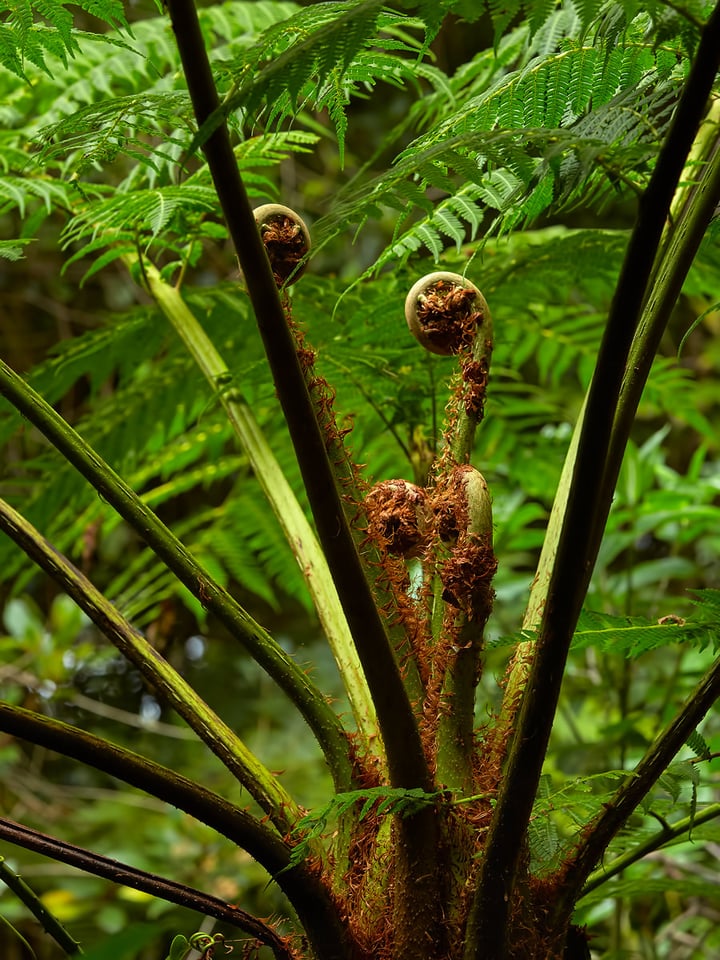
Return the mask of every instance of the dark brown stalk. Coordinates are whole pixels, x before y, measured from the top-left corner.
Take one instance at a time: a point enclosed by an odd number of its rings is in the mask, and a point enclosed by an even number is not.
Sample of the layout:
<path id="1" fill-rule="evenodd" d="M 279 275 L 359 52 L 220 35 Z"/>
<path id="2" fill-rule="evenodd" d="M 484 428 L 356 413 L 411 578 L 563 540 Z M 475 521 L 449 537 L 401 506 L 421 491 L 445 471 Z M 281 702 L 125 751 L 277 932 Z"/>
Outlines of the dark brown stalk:
<path id="1" fill-rule="evenodd" d="M 400 787 L 432 787 L 413 713 L 344 514 L 341 498 L 326 450 L 324 437 L 315 415 L 291 331 L 288 326 L 275 281 L 234 156 L 225 123 L 213 131 L 202 146 L 246 282 L 318 530 L 376 707 L 386 751 L 392 785 Z M 170 0 L 167 4 L 199 128 L 214 113 L 219 101 L 193 0 Z"/>
<path id="2" fill-rule="evenodd" d="M 671 230 L 661 271 L 650 293 L 637 334 L 634 340 L 623 380 L 620 398 L 605 466 L 603 488 L 607 491 L 614 490 L 622 463 L 626 441 L 654 358 L 683 285 L 707 228 L 720 202 L 720 141 L 716 141 L 697 184 L 689 190 L 688 200 L 678 215 L 678 220 Z M 604 527 L 600 517 L 593 536 L 594 550 L 598 550 Z"/>
<path id="3" fill-rule="evenodd" d="M 246 282 L 283 412 L 287 423 L 318 532 L 376 709 L 386 755 L 390 781 L 394 787 L 434 789 L 415 718 L 384 624 L 373 597 L 344 509 L 340 489 L 326 450 L 325 437 L 317 419 L 291 330 L 288 325 L 272 272 L 233 153 L 225 123 L 213 131 L 202 146 Z M 429 843 L 424 816 L 401 818 L 398 825 L 405 854 L 395 880 L 396 905 L 412 900 L 418 910 L 414 918 L 421 926 L 401 927 L 396 946 L 407 960 L 420 956 L 418 945 L 438 927 L 440 906 L 430 882 L 418 887 L 413 869 L 424 860 L 423 869 L 432 874 L 435 843 Z M 167 5 L 199 128 L 220 105 L 194 3 L 189 0 L 168 0 Z"/>
<path id="4" fill-rule="evenodd" d="M 302 864 L 289 868 L 291 848 L 270 826 L 204 787 L 153 761 L 87 732 L 55 720 L 9 704 L 0 704 L 0 730 L 88 765 L 172 805 L 210 827 L 248 853 L 274 878 L 296 911 L 318 956 L 326 960 L 342 960 L 346 955 L 342 949 L 347 933 L 340 924 L 336 910 L 319 878 Z"/>
<path id="5" fill-rule="evenodd" d="M 277 960 L 296 960 L 296 956 L 283 938 L 264 922 L 241 909 L 194 888 L 136 868 L 58 839 L 0 816 L 0 839 L 40 854 L 105 879 L 159 898 L 224 922 L 251 935 L 271 949 Z"/>
<path id="6" fill-rule="evenodd" d="M 596 558 L 594 532 L 605 523 L 612 493 L 603 488 L 604 468 L 625 367 L 647 293 L 647 288 L 670 207 L 687 157 L 703 117 L 720 62 L 720 6 L 716 7 L 706 25 L 671 127 L 643 197 L 613 299 L 590 391 L 573 479 L 533 661 L 480 869 L 479 881 L 469 917 L 466 960 L 505 960 L 507 954 L 508 920 L 526 832 L 553 721 L 569 647 Z"/>
<path id="7" fill-rule="evenodd" d="M 46 856 L 94 875 L 140 891 L 222 921 L 248 934 L 270 948 L 277 960 L 297 960 L 297 956 L 285 940 L 267 924 L 239 908 L 193 888 L 102 856 L 85 849 L 31 829 L 6 818 L 0 818 L 0 839 Z"/>

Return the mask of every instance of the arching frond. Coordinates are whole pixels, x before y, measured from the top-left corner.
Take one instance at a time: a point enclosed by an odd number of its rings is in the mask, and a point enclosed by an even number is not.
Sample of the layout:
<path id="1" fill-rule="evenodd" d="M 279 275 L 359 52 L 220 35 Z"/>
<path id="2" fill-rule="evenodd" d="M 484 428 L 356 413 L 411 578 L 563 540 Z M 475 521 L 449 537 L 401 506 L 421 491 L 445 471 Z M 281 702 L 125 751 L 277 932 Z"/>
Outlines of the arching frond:
<path id="1" fill-rule="evenodd" d="M 73 16 L 68 3 L 57 0 L 4 0 L 2 10 L 6 15 L 0 25 L 0 64 L 19 77 L 27 80 L 26 65 L 30 63 L 52 77 L 53 72 L 48 63 L 48 57 L 55 58 L 67 67 L 68 57 L 76 56 L 79 46 L 73 26 Z M 113 27 L 127 27 L 123 4 L 118 0 L 79 0 L 77 6 Z"/>

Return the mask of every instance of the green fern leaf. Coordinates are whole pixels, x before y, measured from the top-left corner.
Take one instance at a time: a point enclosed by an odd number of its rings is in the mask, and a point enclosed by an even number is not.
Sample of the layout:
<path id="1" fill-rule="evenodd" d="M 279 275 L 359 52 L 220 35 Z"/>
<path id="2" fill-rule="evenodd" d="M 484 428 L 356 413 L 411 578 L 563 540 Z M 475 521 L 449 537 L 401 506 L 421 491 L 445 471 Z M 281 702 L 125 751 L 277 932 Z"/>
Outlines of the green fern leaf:
<path id="1" fill-rule="evenodd" d="M 623 652 L 630 656 L 637 656 L 644 652 L 671 643 L 690 643 L 701 648 L 707 645 L 713 638 L 713 631 L 710 624 L 678 622 L 676 618 L 667 619 L 663 622 L 654 622 L 641 618 L 630 618 L 613 616 L 583 610 L 580 618 L 573 642 L 574 646 L 581 649 L 590 646 L 597 646 L 603 649 Z"/>
<path id="2" fill-rule="evenodd" d="M 24 257 L 24 247 L 33 241 L 31 237 L 26 239 L 4 240 L 0 240 L 0 258 L 12 261 L 18 261 Z"/>
<path id="3" fill-rule="evenodd" d="M 360 803 L 359 820 L 363 820 L 373 811 L 378 817 L 394 814 L 404 817 L 412 814 L 426 806 L 434 804 L 443 795 L 443 791 L 428 793 L 419 788 L 408 789 L 384 787 L 374 787 L 369 789 L 338 793 L 322 808 L 303 817 L 294 828 L 291 838 L 297 841 L 293 849 L 290 860 L 290 866 L 295 866 L 306 858 L 312 841 L 320 838 L 327 828 L 329 821 L 334 820 L 346 813 L 353 807 Z"/>

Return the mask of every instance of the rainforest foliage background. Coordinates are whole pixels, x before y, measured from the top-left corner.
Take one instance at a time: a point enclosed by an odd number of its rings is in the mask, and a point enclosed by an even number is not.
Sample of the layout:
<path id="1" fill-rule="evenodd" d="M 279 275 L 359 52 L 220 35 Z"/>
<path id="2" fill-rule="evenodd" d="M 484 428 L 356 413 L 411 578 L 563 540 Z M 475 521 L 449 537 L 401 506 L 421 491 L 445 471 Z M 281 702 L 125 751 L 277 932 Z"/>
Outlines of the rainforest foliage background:
<path id="1" fill-rule="evenodd" d="M 428 355 L 408 335 L 402 309 L 408 287 L 433 268 L 465 273 L 482 290 L 494 317 L 495 341 L 486 411 L 471 457 L 491 489 L 497 576 L 478 697 L 480 726 L 499 707 L 502 679 L 519 634 L 561 468 L 590 378 L 627 242 L 709 9 L 702 2 L 482 4 L 467 0 L 420 4 L 237 2 L 201 6 L 200 17 L 242 175 L 254 204 L 277 200 L 303 213 L 314 240 L 308 270 L 291 291 L 292 314 L 318 352 L 318 371 L 333 386 L 348 444 L 368 483 L 399 476 L 422 484 L 439 445 L 455 359 Z M 148 1 L 84 0 L 76 6 L 0 0 L 0 355 L 69 421 L 310 675 L 346 720 L 351 711 L 300 570 L 219 401 L 219 392 L 239 386 L 303 507 L 303 488 L 244 285 L 208 172 L 167 15 Z M 571 651 L 530 829 L 530 857 L 539 864 L 557 862 L 568 839 L 593 816 L 713 663 L 720 617 L 720 391 L 720 253 L 716 220 L 711 221 L 662 340 L 634 425 L 594 574 Z M 4 399 L 0 404 L 0 493 L 88 576 L 279 778 L 303 809 L 321 810 L 333 791 L 318 745 L 275 684 L 67 462 Z M 47 714 L 146 754 L 242 806 L 239 785 L 68 598 L 7 538 L 0 539 L 0 691 L 5 702 Z M 594 959 L 699 960 L 720 952 L 720 823 L 717 819 L 720 725 L 712 712 L 615 840 L 606 862 L 647 842 L 647 855 L 590 889 L 578 904 L 574 923 L 587 925 Z M 247 853 L 163 802 L 43 748 L 0 733 L 0 814 L 134 866 L 190 884 L 264 918 L 283 915 L 283 896 Z M 173 935 L 193 933 L 201 921 L 191 912 L 0 841 L 0 853 L 96 960 L 164 960 Z M 175 284 L 222 354 L 232 377 L 211 387 L 148 291 L 147 272 L 156 268 L 158 283 Z M 19 931 L 41 960 L 63 955 L 20 901 L 0 883 L 0 956 L 31 957 Z M 687 828 L 666 843 L 661 830 L 678 820 Z"/>

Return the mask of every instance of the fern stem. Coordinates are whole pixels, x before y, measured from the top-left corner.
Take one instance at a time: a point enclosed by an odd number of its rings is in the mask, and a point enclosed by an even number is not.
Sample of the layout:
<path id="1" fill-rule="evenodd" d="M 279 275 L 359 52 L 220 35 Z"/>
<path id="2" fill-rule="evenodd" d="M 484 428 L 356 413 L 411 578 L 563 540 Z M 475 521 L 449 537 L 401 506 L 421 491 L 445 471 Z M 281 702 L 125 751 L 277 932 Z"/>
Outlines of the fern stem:
<path id="1" fill-rule="evenodd" d="M 609 801 L 603 804 L 602 811 L 582 832 L 579 843 L 558 875 L 559 884 L 553 888 L 558 892 L 556 910 L 571 911 L 592 869 L 600 860 L 610 841 L 639 805 L 720 695 L 720 658 L 714 665 L 688 698 L 680 711 L 663 730 L 642 759 Z"/>
<path id="2" fill-rule="evenodd" d="M 18 706 L 0 702 L 0 731 L 51 750 L 101 771 L 172 805 L 214 829 L 247 851 L 272 875 L 288 866 L 289 849 L 276 832 L 265 823 L 201 785 L 178 774 L 174 771 L 123 747 L 76 727 Z"/>
<path id="3" fill-rule="evenodd" d="M 702 139 L 709 152 L 702 162 L 700 175 L 693 184 L 679 189 L 676 218 L 668 227 L 666 242 L 659 254 L 650 290 L 629 355 L 611 435 L 603 480 L 604 497 L 611 497 L 621 466 L 626 442 L 655 355 L 688 272 L 720 200 L 720 101 L 716 101 Z M 602 525 L 594 530 L 593 539 L 598 549 L 602 533 Z M 689 168 L 686 174 L 694 180 L 695 169 Z"/>
<path id="4" fill-rule="evenodd" d="M 188 724 L 198 736 L 245 787 L 281 831 L 288 831 L 300 815 L 297 805 L 266 767 L 251 753 L 242 741 L 210 708 L 193 689 L 158 653 L 152 646 L 87 579 L 19 514 L 0 498 L 0 528 L 42 569 L 51 576 L 91 619 L 102 632 Z"/>
<path id="5" fill-rule="evenodd" d="M 317 613 L 338 667 L 360 736 L 360 746 L 364 752 L 369 751 L 370 745 L 377 742 L 377 721 L 374 705 L 324 555 L 295 495 L 270 448 L 250 407 L 233 380 L 228 390 L 217 387 L 229 376 L 228 367 L 176 288 L 164 282 L 158 270 L 145 260 L 144 274 L 149 290 L 163 313 L 173 326 L 213 389 L 217 391 L 230 423 L 277 518 L 300 566 L 314 602 Z"/>
<path id="6" fill-rule="evenodd" d="M 465 611 L 454 610 L 442 600 L 443 586 L 437 573 L 433 608 L 452 614 L 450 636 L 442 637 L 446 616 L 434 616 L 433 644 L 452 648 L 453 652 L 443 680 L 442 698 L 447 706 L 440 711 L 437 730 L 437 759 L 439 782 L 463 794 L 472 793 L 474 785 L 473 776 L 475 694 L 481 671 L 485 626 L 492 607 L 492 594 L 488 588 L 483 610 L 475 610 L 472 617 Z M 461 379 L 454 398 L 456 407 L 449 426 L 445 431 L 445 450 L 439 461 L 441 471 L 469 463 L 478 426 L 484 415 L 485 395 L 494 339 L 492 317 L 484 297 L 478 296 L 474 305 L 482 313 L 469 358 L 460 355 Z M 483 481 L 486 496 L 480 509 L 478 504 L 471 506 L 469 495 L 465 494 L 468 530 L 475 529 L 480 534 L 479 523 L 491 556 L 492 526 L 490 496 Z M 450 560 L 474 541 L 462 530 L 457 542 L 451 549 Z M 468 371 L 479 371 L 479 380 L 474 382 Z"/>
<path id="7" fill-rule="evenodd" d="M 480 391 L 481 395 L 473 398 L 470 393 L 472 389 L 472 381 L 466 384 L 463 379 L 463 392 L 458 394 L 459 407 L 456 420 L 452 427 L 452 431 L 448 441 L 448 450 L 452 459 L 458 464 L 469 463 L 472 452 L 477 428 L 484 415 L 484 410 L 486 383 L 482 384 Z M 482 320 L 478 327 L 471 353 L 470 362 L 478 365 L 484 371 L 482 376 L 486 376 L 489 370 L 494 340 L 493 324 L 490 311 L 483 297 L 479 297 L 482 308 Z M 474 398 L 474 406 L 469 402 Z"/>
<path id="8" fill-rule="evenodd" d="M 304 923 L 318 955 L 326 960 L 334 956 L 345 935 L 327 891 L 315 873 L 307 870 L 304 864 L 291 865 L 291 849 L 272 828 L 251 814 L 204 787 L 149 759 L 78 728 L 16 706 L 0 703 L 0 730 L 88 765 L 172 805 L 210 827 L 248 853 L 263 867 L 278 884 Z"/>
<path id="9" fill-rule="evenodd" d="M 236 639 L 240 640 L 258 663 L 298 707 L 322 748 L 334 780 L 343 785 L 353 782 L 347 737 L 337 717 L 307 676 L 223 588 L 218 585 L 194 559 L 171 532 L 128 486 L 67 423 L 38 394 L 0 359 L 0 392 L 49 439 L 56 448 L 93 486 L 108 503 L 122 516 L 172 572 L 208 610 L 214 614 Z"/>
<path id="10" fill-rule="evenodd" d="M 344 512 L 341 497 L 326 450 L 325 441 L 314 412 L 292 334 L 289 330 L 272 272 L 233 153 L 226 125 L 221 123 L 208 137 L 203 148 L 228 227 L 243 271 L 280 400 L 304 480 L 317 528 L 376 708 L 388 760 L 389 776 L 394 787 L 431 789 L 431 780 L 414 717 L 382 620 L 376 606 Z M 205 123 L 220 105 L 193 0 L 169 0 L 167 5 L 199 127 Z"/>
<path id="11" fill-rule="evenodd" d="M 249 934 L 270 948 L 277 960 L 298 960 L 297 955 L 289 949 L 284 939 L 269 925 L 237 907 L 215 897 L 188 886 L 130 866 L 32 829 L 5 818 L 0 818 L 0 839 L 108 880 L 146 893 L 150 895 L 217 919 Z"/>
<path id="12" fill-rule="evenodd" d="M 203 148 L 244 276 L 318 531 L 375 705 L 387 760 L 389 777 L 392 787 L 434 789 L 415 716 L 384 623 L 374 599 L 344 508 L 343 500 L 297 350 L 234 156 L 225 123 L 208 136 Z M 407 960 L 422 960 L 426 939 L 433 940 L 441 926 L 441 909 L 433 881 L 438 848 L 435 811 L 422 811 L 397 822 L 398 852 L 395 880 L 396 951 Z M 193 0 L 168 0 L 168 7 L 198 124 L 200 129 L 218 107 L 218 98 Z"/>
<path id="13" fill-rule="evenodd" d="M 580 893 L 579 900 L 584 897 L 652 852 L 661 848 L 671 841 L 691 832 L 695 828 L 720 816 L 720 803 L 715 803 L 692 815 L 663 826 L 660 830 L 641 843 L 612 860 L 607 866 L 602 866 L 590 874 Z"/>
<path id="14" fill-rule="evenodd" d="M 0 879 L 30 911 L 40 924 L 43 930 L 54 940 L 67 956 L 75 956 L 83 953 L 80 945 L 68 932 L 60 921 L 48 910 L 39 897 L 26 881 L 8 866 L 4 857 L 0 855 Z"/>
<path id="15" fill-rule="evenodd" d="M 643 309 L 626 367 L 609 445 L 603 480 L 603 499 L 611 496 L 620 470 L 626 442 L 654 357 L 689 268 L 720 199 L 720 100 L 715 100 L 705 121 L 707 127 L 697 139 L 682 178 L 689 183 L 678 188 L 673 203 L 673 213 L 667 229 L 667 237 L 658 256 L 650 286 L 651 292 Z M 537 630 L 545 602 L 584 419 L 585 404 L 583 404 L 564 464 L 523 623 L 523 630 Z M 521 693 L 527 680 L 534 648 L 534 641 L 525 641 L 518 646 L 508 681 L 499 722 L 493 734 L 493 743 L 500 745 L 506 741 Z M 599 521 L 593 535 L 596 551 L 601 540 L 604 523 Z"/>
<path id="16" fill-rule="evenodd" d="M 603 496 L 603 474 L 625 367 L 640 317 L 663 229 L 687 157 L 700 126 L 720 62 L 720 4 L 706 24 L 674 118 L 642 201 L 617 285 L 590 390 L 574 470 L 533 659 L 480 870 L 479 881 L 469 916 L 466 960 L 500 960 L 506 956 L 509 912 L 526 832 L 555 713 L 568 650 L 597 553 L 592 534 L 604 522 L 610 507 L 610 496 Z"/>

